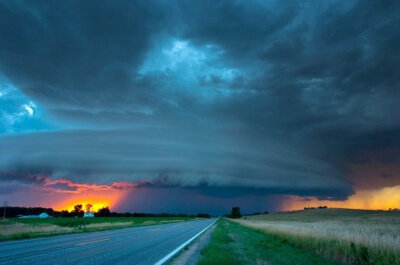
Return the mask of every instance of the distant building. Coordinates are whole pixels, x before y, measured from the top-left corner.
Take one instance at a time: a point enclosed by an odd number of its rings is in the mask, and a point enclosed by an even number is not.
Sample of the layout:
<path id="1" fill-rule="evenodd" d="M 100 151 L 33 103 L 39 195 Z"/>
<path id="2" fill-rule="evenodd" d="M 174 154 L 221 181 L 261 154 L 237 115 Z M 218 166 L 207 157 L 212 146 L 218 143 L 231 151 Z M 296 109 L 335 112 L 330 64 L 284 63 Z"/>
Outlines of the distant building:
<path id="1" fill-rule="evenodd" d="M 48 215 L 48 214 L 44 212 L 38 215 L 21 215 L 17 217 L 19 218 L 52 218 L 52 216 Z"/>
<path id="2" fill-rule="evenodd" d="M 85 212 L 83 217 L 90 218 L 94 218 L 95 216 L 94 217 L 94 212 Z"/>
<path id="3" fill-rule="evenodd" d="M 52 217 L 48 215 L 48 214 L 44 212 L 40 214 L 39 217 L 40 218 L 48 218 Z"/>

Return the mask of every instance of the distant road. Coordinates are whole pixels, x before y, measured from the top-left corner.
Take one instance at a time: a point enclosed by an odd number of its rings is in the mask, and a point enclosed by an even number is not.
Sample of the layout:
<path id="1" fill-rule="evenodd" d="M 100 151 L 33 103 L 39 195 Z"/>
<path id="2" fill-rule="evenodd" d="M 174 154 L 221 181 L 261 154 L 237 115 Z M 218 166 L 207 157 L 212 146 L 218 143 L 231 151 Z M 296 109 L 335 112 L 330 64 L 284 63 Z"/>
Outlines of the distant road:
<path id="1" fill-rule="evenodd" d="M 191 221 L 120 229 L 88 233 L 66 235 L 26 240 L 15 241 L 0 243 L 0 265 L 10 264 L 14 265 L 25 264 L 50 264 L 54 265 L 81 264 L 102 264 L 106 265 L 121 264 L 137 265 L 142 264 L 148 265 L 153 264 L 160 260 L 174 250 L 183 243 L 191 238 L 211 224 L 216 220 L 214 219 L 207 219 L 203 220 Z"/>

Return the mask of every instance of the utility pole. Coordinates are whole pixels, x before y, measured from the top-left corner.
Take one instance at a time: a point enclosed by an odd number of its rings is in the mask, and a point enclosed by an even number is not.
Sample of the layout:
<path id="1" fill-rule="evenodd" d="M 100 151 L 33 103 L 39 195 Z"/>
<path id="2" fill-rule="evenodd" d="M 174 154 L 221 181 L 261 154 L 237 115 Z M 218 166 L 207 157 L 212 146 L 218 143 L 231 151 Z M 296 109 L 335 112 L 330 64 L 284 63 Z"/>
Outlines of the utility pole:
<path id="1" fill-rule="evenodd" d="M 3 214 L 3 219 L 5 219 L 6 215 L 6 208 L 8 205 L 8 201 L 4 201 L 3 205 L 4 209 Z"/>

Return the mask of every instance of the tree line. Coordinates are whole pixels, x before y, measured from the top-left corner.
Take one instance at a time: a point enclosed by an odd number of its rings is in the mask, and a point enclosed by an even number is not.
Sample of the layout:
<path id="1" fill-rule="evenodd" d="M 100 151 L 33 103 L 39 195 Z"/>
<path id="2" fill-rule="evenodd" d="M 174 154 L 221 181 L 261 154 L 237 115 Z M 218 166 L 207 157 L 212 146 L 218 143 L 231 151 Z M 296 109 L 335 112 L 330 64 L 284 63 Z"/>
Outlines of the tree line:
<path id="1" fill-rule="evenodd" d="M 6 207 L 6 218 L 13 218 L 24 215 L 38 215 L 44 212 L 51 216 L 56 217 L 83 217 L 84 213 L 82 205 L 75 205 L 74 210 L 70 211 L 65 210 L 57 211 L 51 208 L 35 207 L 11 207 L 13 206 Z M 182 214 L 160 213 L 152 213 L 126 212 L 122 213 L 118 212 L 112 212 L 109 207 L 103 207 L 93 214 L 97 217 L 188 217 L 209 218 L 212 216 L 206 213 L 190 214 Z M 0 213 L 2 214 L 4 211 L 4 207 L 0 207 Z"/>

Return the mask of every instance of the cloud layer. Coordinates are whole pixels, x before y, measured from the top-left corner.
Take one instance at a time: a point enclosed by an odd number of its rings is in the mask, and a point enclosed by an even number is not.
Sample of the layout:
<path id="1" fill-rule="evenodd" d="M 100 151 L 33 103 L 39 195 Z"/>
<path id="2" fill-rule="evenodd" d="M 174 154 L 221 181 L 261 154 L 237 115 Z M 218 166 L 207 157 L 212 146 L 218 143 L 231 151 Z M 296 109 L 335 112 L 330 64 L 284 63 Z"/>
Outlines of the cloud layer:
<path id="1" fill-rule="evenodd" d="M 314 2 L 208 1 L 121 1 L 112 3 L 105 1 L 75 1 L 31 3 L 22 1 L 0 3 L 0 75 L 4 78 L 3 85 L 12 85 L 43 110 L 42 119 L 53 126 L 39 126 L 31 120 L 23 121 L 31 125 L 18 127 L 22 134 L 15 135 L 6 122 L 0 122 L 0 129 L 7 134 L 0 138 L 0 170 L 3 178 L 16 178 L 23 183 L 30 174 L 49 176 L 54 179 L 64 178 L 82 183 L 146 182 L 155 187 L 174 187 L 195 188 L 207 194 L 223 197 L 231 190 L 240 189 L 242 194 L 290 194 L 342 199 L 353 193 L 352 178 L 348 170 L 353 164 L 373 161 L 398 163 L 393 155 L 375 157 L 371 154 L 385 154 L 388 147 L 396 149 L 399 145 L 400 92 L 399 88 L 400 4 L 396 1 L 375 2 L 349 1 L 338 6 L 336 1 Z M 11 108 L 2 106 L 0 113 L 9 115 Z M 0 96 L 0 100 L 9 103 L 11 99 Z M 26 115 L 34 115 L 25 107 Z"/>

